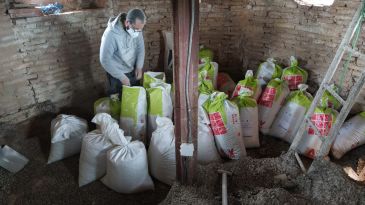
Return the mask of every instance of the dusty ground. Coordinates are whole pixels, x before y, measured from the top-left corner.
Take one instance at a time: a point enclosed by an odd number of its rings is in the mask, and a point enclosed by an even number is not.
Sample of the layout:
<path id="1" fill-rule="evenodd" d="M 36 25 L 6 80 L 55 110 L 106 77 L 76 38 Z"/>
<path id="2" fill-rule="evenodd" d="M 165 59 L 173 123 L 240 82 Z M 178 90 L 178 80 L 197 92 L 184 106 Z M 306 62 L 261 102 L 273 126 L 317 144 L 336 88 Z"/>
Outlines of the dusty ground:
<path id="1" fill-rule="evenodd" d="M 117 193 L 107 188 L 99 180 L 80 189 L 77 184 L 78 170 L 78 155 L 50 165 L 46 164 L 49 150 L 50 122 L 55 116 L 54 114 L 45 114 L 22 124 L 14 126 L 4 124 L 0 125 L 0 144 L 7 144 L 20 152 L 30 159 L 30 163 L 21 171 L 13 175 L 0 167 L 0 204 L 118 204 L 183 204 L 221 204 L 221 179 L 216 170 L 220 168 L 232 171 L 233 175 L 228 178 L 229 204 L 365 204 L 365 186 L 350 179 L 345 175 L 342 169 L 343 166 L 351 166 L 356 170 L 358 159 L 365 155 L 365 145 L 352 151 L 340 160 L 335 161 L 336 164 L 327 162 L 316 162 L 316 168 L 306 175 L 302 174 L 296 162 L 292 156 L 284 153 L 288 150 L 288 144 L 272 137 L 261 137 L 261 148 L 248 150 L 249 157 L 236 162 L 227 162 L 223 164 L 212 164 L 208 166 L 199 166 L 195 187 L 186 187 L 175 184 L 169 193 L 169 187 L 155 181 L 156 190 L 132 195 L 125 195 Z M 73 110 L 64 110 L 63 113 L 72 113 L 89 120 L 93 116 Z M 284 174 L 288 177 L 287 181 L 276 180 L 274 176 Z M 309 164 L 311 160 L 303 158 L 305 164 Z"/>
<path id="2" fill-rule="evenodd" d="M 31 124 L 24 123 L 18 126 L 0 125 L 0 143 L 6 143 L 27 157 L 30 161 L 23 170 L 15 174 L 12 174 L 0 167 L 0 205 L 16 205 L 25 204 L 40 205 L 44 204 L 49 205 L 68 205 L 91 204 L 95 205 L 102 204 L 157 204 L 165 198 L 170 188 L 170 187 L 156 181 L 155 186 L 155 191 L 151 191 L 138 194 L 127 195 L 116 193 L 105 186 L 99 181 L 94 182 L 81 188 L 78 187 L 78 165 L 79 155 L 48 165 L 46 164 L 49 150 L 50 136 L 50 122 L 54 114 L 44 115 L 32 120 Z M 90 116 L 83 113 L 78 113 L 78 115 L 90 120 Z"/>
<path id="3" fill-rule="evenodd" d="M 336 163 L 325 161 L 314 161 L 314 168 L 306 175 L 302 174 L 296 162 L 292 153 L 283 153 L 289 148 L 287 143 L 268 137 L 261 137 L 262 148 L 248 151 L 249 157 L 236 162 L 228 162 L 223 165 L 219 164 L 213 164 L 205 167 L 201 166 L 198 169 L 196 183 L 194 187 L 187 187 L 175 184 L 172 188 L 166 199 L 161 204 L 221 204 L 221 179 L 216 170 L 221 169 L 229 170 L 234 174 L 228 178 L 229 204 L 365 204 L 365 185 L 351 180 L 344 172 L 342 166 L 351 166 L 356 170 L 357 161 L 359 157 L 364 156 L 365 152 L 365 145 L 350 152 L 343 159 L 335 161 Z M 276 180 L 275 176 L 285 174 L 288 180 Z M 309 165 L 311 160 L 302 157 L 303 161 Z"/>

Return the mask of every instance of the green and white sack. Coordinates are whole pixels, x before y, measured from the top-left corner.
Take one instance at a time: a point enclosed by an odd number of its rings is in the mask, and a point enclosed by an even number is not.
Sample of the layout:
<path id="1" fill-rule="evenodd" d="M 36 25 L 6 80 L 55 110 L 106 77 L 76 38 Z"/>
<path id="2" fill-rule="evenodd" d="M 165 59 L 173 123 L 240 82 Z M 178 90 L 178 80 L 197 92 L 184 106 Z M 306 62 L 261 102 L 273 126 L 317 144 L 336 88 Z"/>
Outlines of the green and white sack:
<path id="1" fill-rule="evenodd" d="M 158 117 L 166 117 L 171 119 L 172 117 L 173 109 L 171 97 L 170 93 L 171 91 L 171 85 L 166 83 L 160 82 L 150 83 L 150 88 L 147 89 L 148 109 L 148 139 L 150 139 L 152 135 L 152 134 L 156 129 L 157 128 L 156 119 Z"/>
<path id="2" fill-rule="evenodd" d="M 252 70 L 249 70 L 246 72 L 245 79 L 238 82 L 233 93 L 232 98 L 237 97 L 239 94 L 241 89 L 246 88 L 251 90 L 252 92 L 253 90 L 253 95 L 252 97 L 256 100 L 258 100 L 261 94 L 262 90 L 262 89 L 259 83 L 259 80 L 254 77 L 253 72 Z"/>
<path id="3" fill-rule="evenodd" d="M 218 64 L 216 62 L 206 61 L 199 65 L 199 73 L 206 72 L 206 74 L 204 74 L 204 80 L 211 80 L 214 88 L 217 88 L 217 84 L 218 68 Z"/>
<path id="4" fill-rule="evenodd" d="M 292 143 L 293 140 L 304 118 L 306 113 L 310 106 L 312 102 L 313 98 L 306 90 L 308 86 L 304 84 L 299 84 L 299 90 L 295 91 L 292 91 L 286 99 L 284 106 L 280 110 L 271 127 L 270 134 L 272 136 L 277 137 L 287 142 Z"/>
<path id="5" fill-rule="evenodd" d="M 290 90 L 297 90 L 299 84 L 305 84 L 307 81 L 308 75 L 307 71 L 306 71 L 298 66 L 298 62 L 296 58 L 293 56 L 291 56 L 290 59 L 290 67 L 284 69 L 283 72 L 281 79 L 287 81 L 288 85 Z"/>
<path id="6" fill-rule="evenodd" d="M 323 107 L 327 107 L 332 108 L 336 110 L 339 110 L 340 106 L 341 108 L 341 104 L 334 96 L 333 97 L 331 93 L 326 90 L 323 95 L 321 99 L 320 100 L 320 106 Z M 338 87 L 333 84 L 329 86 L 329 87 L 337 93 L 338 93 Z"/>
<path id="7" fill-rule="evenodd" d="M 259 102 L 258 100 L 259 107 L 258 105 L 259 113 L 259 121 L 260 131 L 264 134 L 268 134 L 270 130 L 270 128 L 277 114 L 282 106 L 284 101 L 286 97 L 289 93 L 290 92 L 286 82 L 277 78 L 272 80 L 271 80 L 260 97 Z"/>
<path id="8" fill-rule="evenodd" d="M 132 136 L 133 140 L 139 140 L 146 143 L 146 130 L 147 108 L 147 101 L 146 92 L 144 88 L 139 86 L 135 86 L 131 87 L 127 86 L 123 86 L 122 96 L 121 109 L 120 122 L 120 126 L 128 136 Z"/>
<path id="9" fill-rule="evenodd" d="M 118 120 L 120 116 L 120 107 L 121 109 L 120 101 L 118 97 L 118 94 L 113 94 L 115 95 L 111 95 L 110 98 L 108 97 L 101 98 L 94 102 L 94 113 L 95 115 L 99 113 L 107 113 L 111 115 L 114 119 Z"/>
<path id="10" fill-rule="evenodd" d="M 214 55 L 212 50 L 208 48 L 204 47 L 204 45 L 202 45 L 201 44 L 200 49 L 198 54 L 200 63 L 208 61 L 213 61 L 213 57 Z"/>
<path id="11" fill-rule="evenodd" d="M 237 105 L 239 109 L 240 116 L 241 132 L 244 142 L 245 147 L 248 148 L 253 148 L 258 147 L 260 146 L 259 139 L 259 128 L 258 113 L 258 109 L 257 104 L 255 99 L 251 97 L 253 94 L 252 90 L 251 90 L 247 88 L 242 88 L 239 92 L 237 97 L 233 100 Z"/>
<path id="12" fill-rule="evenodd" d="M 344 154 L 351 150 L 364 144 L 365 144 L 365 112 L 361 112 L 344 123 L 344 124 L 341 128 L 335 140 L 331 149 L 331 153 L 336 159 L 340 159 Z"/>
<path id="13" fill-rule="evenodd" d="M 210 95 L 208 100 L 203 104 L 204 109 L 206 110 L 209 116 L 210 121 L 212 130 L 214 135 L 216 144 L 219 152 L 221 156 L 230 159 L 238 159 L 242 156 L 246 156 L 246 151 L 243 140 L 241 134 L 241 130 L 239 112 L 237 105 L 227 100 L 227 95 L 222 92 L 215 92 Z"/>
<path id="14" fill-rule="evenodd" d="M 327 136 L 336 120 L 337 112 L 334 110 L 330 108 L 325 108 L 317 107 L 314 113 L 311 117 L 311 122 L 312 122 L 314 126 L 316 126 L 319 132 L 319 135 L 316 134 L 314 130 L 309 124 L 307 128 L 306 127 L 307 130 L 299 143 L 298 147 L 297 148 L 298 152 L 310 158 L 314 159 L 317 155 L 318 151 L 319 151 L 322 144 L 322 140 L 319 138 Z"/>
<path id="15" fill-rule="evenodd" d="M 165 72 L 155 72 L 147 71 L 149 72 L 145 72 L 143 76 L 143 86 L 145 89 L 150 88 L 150 84 L 152 83 L 161 82 L 166 82 Z"/>
<path id="16" fill-rule="evenodd" d="M 256 76 L 259 81 L 261 87 L 262 87 L 268 84 L 271 80 L 276 78 L 280 78 L 282 74 L 282 69 L 279 65 L 275 64 L 275 60 L 273 58 L 269 58 L 266 60 L 267 61 L 260 64 Z"/>

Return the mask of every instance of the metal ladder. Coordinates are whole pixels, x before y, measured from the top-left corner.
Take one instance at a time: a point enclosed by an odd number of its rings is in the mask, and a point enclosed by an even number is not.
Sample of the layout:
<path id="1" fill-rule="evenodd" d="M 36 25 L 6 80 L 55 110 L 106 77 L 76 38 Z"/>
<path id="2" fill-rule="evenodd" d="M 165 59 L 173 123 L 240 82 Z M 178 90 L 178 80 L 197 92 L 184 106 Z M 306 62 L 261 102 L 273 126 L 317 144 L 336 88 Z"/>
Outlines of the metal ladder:
<path id="1" fill-rule="evenodd" d="M 357 80 L 354 85 L 351 89 L 348 95 L 346 101 L 334 91 L 330 86 L 330 84 L 336 71 L 338 70 L 340 63 L 343 57 L 346 52 L 353 56 L 365 59 L 365 55 L 355 50 L 353 46 L 349 46 L 352 40 L 357 29 L 360 29 L 359 31 L 361 34 L 361 27 L 364 20 L 364 1 L 363 5 L 359 7 L 353 18 L 347 31 L 338 49 L 334 58 L 331 63 L 327 72 L 314 98 L 310 107 L 307 112 L 303 121 L 290 147 L 290 150 L 296 150 L 305 132 L 308 128 L 308 124 L 312 127 L 314 131 L 317 136 L 321 136 L 322 143 L 320 149 L 316 154 L 316 158 L 319 158 L 327 156 L 330 150 L 331 146 L 335 139 L 341 127 L 349 113 L 354 104 L 356 99 L 365 83 L 365 69 L 362 71 L 360 76 Z M 311 117 L 313 114 L 315 109 L 326 90 L 334 96 L 342 105 L 340 112 L 335 122 L 329 132 L 327 136 L 322 136 L 317 128 L 311 121 Z"/>

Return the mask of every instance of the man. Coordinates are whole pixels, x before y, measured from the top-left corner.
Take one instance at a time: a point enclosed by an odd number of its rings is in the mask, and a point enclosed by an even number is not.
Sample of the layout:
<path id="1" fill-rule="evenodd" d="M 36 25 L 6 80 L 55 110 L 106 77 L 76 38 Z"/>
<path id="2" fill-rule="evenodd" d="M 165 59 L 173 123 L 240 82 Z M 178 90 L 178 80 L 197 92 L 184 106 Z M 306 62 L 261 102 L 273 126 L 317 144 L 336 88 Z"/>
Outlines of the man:
<path id="1" fill-rule="evenodd" d="M 101 40 L 100 55 L 100 61 L 104 69 L 106 70 L 109 83 L 109 88 L 108 93 L 109 95 L 117 93 L 120 94 L 122 89 L 122 85 L 131 86 L 137 85 L 142 76 L 142 71 L 145 55 L 144 41 L 142 33 L 143 28 L 146 22 L 146 17 L 143 11 L 139 9 L 132 9 L 127 14 L 123 13 L 119 14 L 116 18 L 110 18 L 106 30 L 105 30 Z"/>

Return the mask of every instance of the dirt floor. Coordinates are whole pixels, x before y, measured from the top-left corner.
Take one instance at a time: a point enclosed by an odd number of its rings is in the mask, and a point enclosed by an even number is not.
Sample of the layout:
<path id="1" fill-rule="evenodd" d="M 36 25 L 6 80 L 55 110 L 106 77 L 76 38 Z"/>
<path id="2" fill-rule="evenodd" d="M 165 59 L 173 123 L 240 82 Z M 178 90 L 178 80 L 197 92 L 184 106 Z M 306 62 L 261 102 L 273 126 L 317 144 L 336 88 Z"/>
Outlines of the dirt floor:
<path id="1" fill-rule="evenodd" d="M 228 178 L 229 204 L 365 204 L 365 185 L 355 182 L 345 175 L 342 167 L 349 166 L 356 170 L 359 158 L 365 156 L 365 146 L 355 149 L 334 164 L 327 161 L 316 161 L 315 169 L 311 170 L 307 175 L 303 175 L 294 158 L 291 154 L 286 154 L 289 144 L 271 137 L 261 137 L 261 148 L 255 149 L 248 149 L 248 157 L 238 161 L 221 164 L 213 164 L 206 166 L 198 166 L 196 184 L 190 187 L 185 187 L 175 183 L 170 192 L 170 187 L 155 181 L 155 191 L 146 192 L 138 194 L 126 195 L 117 193 L 111 190 L 98 181 L 81 188 L 78 187 L 78 155 L 49 165 L 46 164 L 50 143 L 50 122 L 56 116 L 50 113 L 35 118 L 16 126 L 0 124 L 0 144 L 7 144 L 27 157 L 30 161 L 26 167 L 16 174 L 11 174 L 0 167 L 0 204 L 86 204 L 193 204 L 221 204 L 221 179 L 216 170 L 221 169 L 232 171 L 233 175 Z M 92 116 L 72 110 L 65 110 L 61 113 L 73 113 L 90 121 Z M 311 160 L 302 158 L 306 164 L 310 164 Z M 288 180 L 278 179 L 278 175 L 284 176 Z"/>

